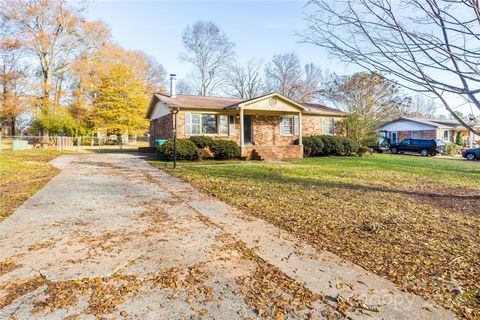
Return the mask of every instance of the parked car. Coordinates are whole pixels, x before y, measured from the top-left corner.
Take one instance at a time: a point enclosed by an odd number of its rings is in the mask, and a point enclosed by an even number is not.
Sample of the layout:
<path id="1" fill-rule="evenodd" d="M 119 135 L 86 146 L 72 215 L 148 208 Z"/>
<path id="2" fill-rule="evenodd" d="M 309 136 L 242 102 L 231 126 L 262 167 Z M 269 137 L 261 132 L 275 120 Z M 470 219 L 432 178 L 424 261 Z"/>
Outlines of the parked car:
<path id="1" fill-rule="evenodd" d="M 404 152 L 413 153 L 418 153 L 424 156 L 434 156 L 438 154 L 443 154 L 445 151 L 445 144 L 441 141 L 430 139 L 404 139 L 401 143 L 397 144 L 390 144 L 390 150 L 392 154 L 401 153 L 406 153 Z"/>
<path id="2" fill-rule="evenodd" d="M 466 149 L 462 150 L 462 156 L 468 160 L 480 160 L 480 148 L 469 148 L 471 149 Z"/>

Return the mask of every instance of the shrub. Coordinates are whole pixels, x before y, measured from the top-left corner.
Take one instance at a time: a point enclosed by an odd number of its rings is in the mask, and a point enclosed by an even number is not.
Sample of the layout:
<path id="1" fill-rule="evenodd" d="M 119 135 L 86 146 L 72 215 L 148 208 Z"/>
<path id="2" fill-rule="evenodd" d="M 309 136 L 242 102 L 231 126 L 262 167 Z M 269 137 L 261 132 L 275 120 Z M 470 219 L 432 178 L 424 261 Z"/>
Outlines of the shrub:
<path id="1" fill-rule="evenodd" d="M 214 142 L 215 141 L 211 138 L 206 136 L 192 136 L 188 139 L 195 144 L 197 148 L 200 148 L 211 147 Z"/>
<path id="2" fill-rule="evenodd" d="M 446 142 L 445 149 L 445 154 L 450 156 L 457 155 L 459 152 L 459 146 L 457 144 L 450 142 Z"/>
<path id="3" fill-rule="evenodd" d="M 323 135 L 322 135 L 318 137 L 320 137 L 324 145 L 323 151 L 323 155 L 340 155 L 343 153 L 344 147 L 343 143 L 341 142 L 340 137 L 335 136 Z"/>
<path id="4" fill-rule="evenodd" d="M 319 156 L 323 154 L 324 145 L 322 139 L 318 136 L 309 136 L 311 137 L 307 137 L 303 138 L 304 154 L 304 155 L 308 157 L 313 156 Z M 298 140 L 297 139 L 296 144 L 298 144 Z"/>
<path id="5" fill-rule="evenodd" d="M 369 147 L 365 146 L 360 146 L 356 152 L 358 156 L 362 157 L 364 155 L 368 152 L 370 151 Z"/>
<path id="6" fill-rule="evenodd" d="M 193 142 L 188 139 L 177 139 L 177 160 L 197 160 L 198 158 L 197 148 Z M 162 154 L 164 158 L 168 160 L 172 160 L 174 151 L 173 148 L 173 139 L 169 139 L 169 140 L 161 145 L 158 150 L 160 154 Z"/>
<path id="7" fill-rule="evenodd" d="M 341 142 L 343 146 L 343 151 L 341 152 L 345 155 L 350 155 L 354 153 L 358 153 L 360 146 L 357 142 L 351 139 L 340 137 L 339 136 L 340 142 Z"/>
<path id="8" fill-rule="evenodd" d="M 219 160 L 226 159 L 238 158 L 241 156 L 241 152 L 239 147 L 237 143 L 233 141 L 225 140 L 216 140 L 218 141 L 214 141 L 210 148 L 214 156 L 214 158 Z"/>

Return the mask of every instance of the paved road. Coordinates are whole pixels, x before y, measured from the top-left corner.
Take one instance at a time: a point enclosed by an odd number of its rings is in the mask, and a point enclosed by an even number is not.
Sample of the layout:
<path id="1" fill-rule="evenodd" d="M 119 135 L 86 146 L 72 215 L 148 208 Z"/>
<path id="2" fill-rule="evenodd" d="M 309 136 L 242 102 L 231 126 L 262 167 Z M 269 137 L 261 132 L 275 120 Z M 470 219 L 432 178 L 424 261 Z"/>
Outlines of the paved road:
<path id="1" fill-rule="evenodd" d="M 52 162 L 63 171 L 0 224 L 0 319 L 194 319 L 198 318 L 213 319 L 283 318 L 338 319 L 347 315 L 354 319 L 454 319 L 452 314 L 416 296 L 401 291 L 392 284 L 328 252 L 320 252 L 264 221 L 247 216 L 223 203 L 199 192 L 188 185 L 151 166 L 135 154 L 93 154 L 74 156 L 62 156 Z"/>

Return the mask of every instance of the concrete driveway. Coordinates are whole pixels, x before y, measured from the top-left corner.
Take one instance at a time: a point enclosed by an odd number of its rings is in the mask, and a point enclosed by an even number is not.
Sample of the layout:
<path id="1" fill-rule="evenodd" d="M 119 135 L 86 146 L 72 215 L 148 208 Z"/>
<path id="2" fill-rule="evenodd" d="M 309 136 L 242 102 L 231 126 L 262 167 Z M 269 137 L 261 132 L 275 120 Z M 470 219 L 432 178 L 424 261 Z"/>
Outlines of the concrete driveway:
<path id="1" fill-rule="evenodd" d="M 453 319 L 455 315 L 416 296 L 399 290 L 395 285 L 329 253 L 319 251 L 264 221 L 247 216 L 223 203 L 199 192 L 187 184 L 151 166 L 135 154 L 93 154 L 60 157 L 52 162 L 61 172 L 0 225 L 0 319 L 248 319 L 261 318 L 292 319 L 296 318 L 329 319 Z"/>

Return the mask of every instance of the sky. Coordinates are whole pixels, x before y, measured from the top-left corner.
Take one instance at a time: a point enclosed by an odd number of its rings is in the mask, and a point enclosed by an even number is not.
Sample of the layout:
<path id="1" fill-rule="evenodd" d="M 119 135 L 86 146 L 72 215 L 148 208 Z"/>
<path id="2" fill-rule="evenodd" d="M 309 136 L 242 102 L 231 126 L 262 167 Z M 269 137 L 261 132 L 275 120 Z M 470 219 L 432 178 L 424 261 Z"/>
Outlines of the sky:
<path id="1" fill-rule="evenodd" d="M 89 3 L 87 15 L 88 20 L 101 20 L 110 27 L 114 41 L 128 50 L 141 50 L 157 59 L 164 67 L 168 73 L 176 73 L 179 79 L 187 77 L 193 68 L 189 63 L 179 61 L 178 57 L 183 50 L 181 39 L 182 33 L 186 27 L 200 20 L 215 22 L 234 44 L 237 62 L 244 63 L 253 58 L 267 62 L 276 54 L 290 52 L 297 52 L 303 64 L 312 62 L 318 65 L 325 71 L 340 74 L 350 74 L 362 70 L 354 64 L 346 64 L 331 58 L 326 50 L 309 44 L 302 44 L 297 33 L 306 29 L 305 16 L 308 11 L 305 7 L 306 1 L 295 0 L 287 1 L 274 1 L 270 0 L 258 1 L 156 1 L 115 1 L 93 1 Z M 445 109 L 439 105 L 438 114 L 447 114 Z M 469 114 L 470 108 L 465 107 L 457 109 Z"/>
<path id="2" fill-rule="evenodd" d="M 154 57 L 164 66 L 168 73 L 175 73 L 180 77 L 185 77 L 192 70 L 192 66 L 187 63 L 181 63 L 178 58 L 183 49 L 181 38 L 182 33 L 185 28 L 199 20 L 214 21 L 235 45 L 236 59 L 240 62 L 245 62 L 252 58 L 268 60 L 275 54 L 295 51 L 300 57 L 303 64 L 313 62 L 332 72 L 343 73 L 351 73 L 354 66 L 331 61 L 324 50 L 310 45 L 299 43 L 300 38 L 295 32 L 301 32 L 305 27 L 304 19 L 305 1 L 173 1 L 97 1 L 90 4 L 87 16 L 91 19 L 100 20 L 109 25 L 114 39 L 118 44 L 125 48 L 134 50 L 139 49 Z"/>

